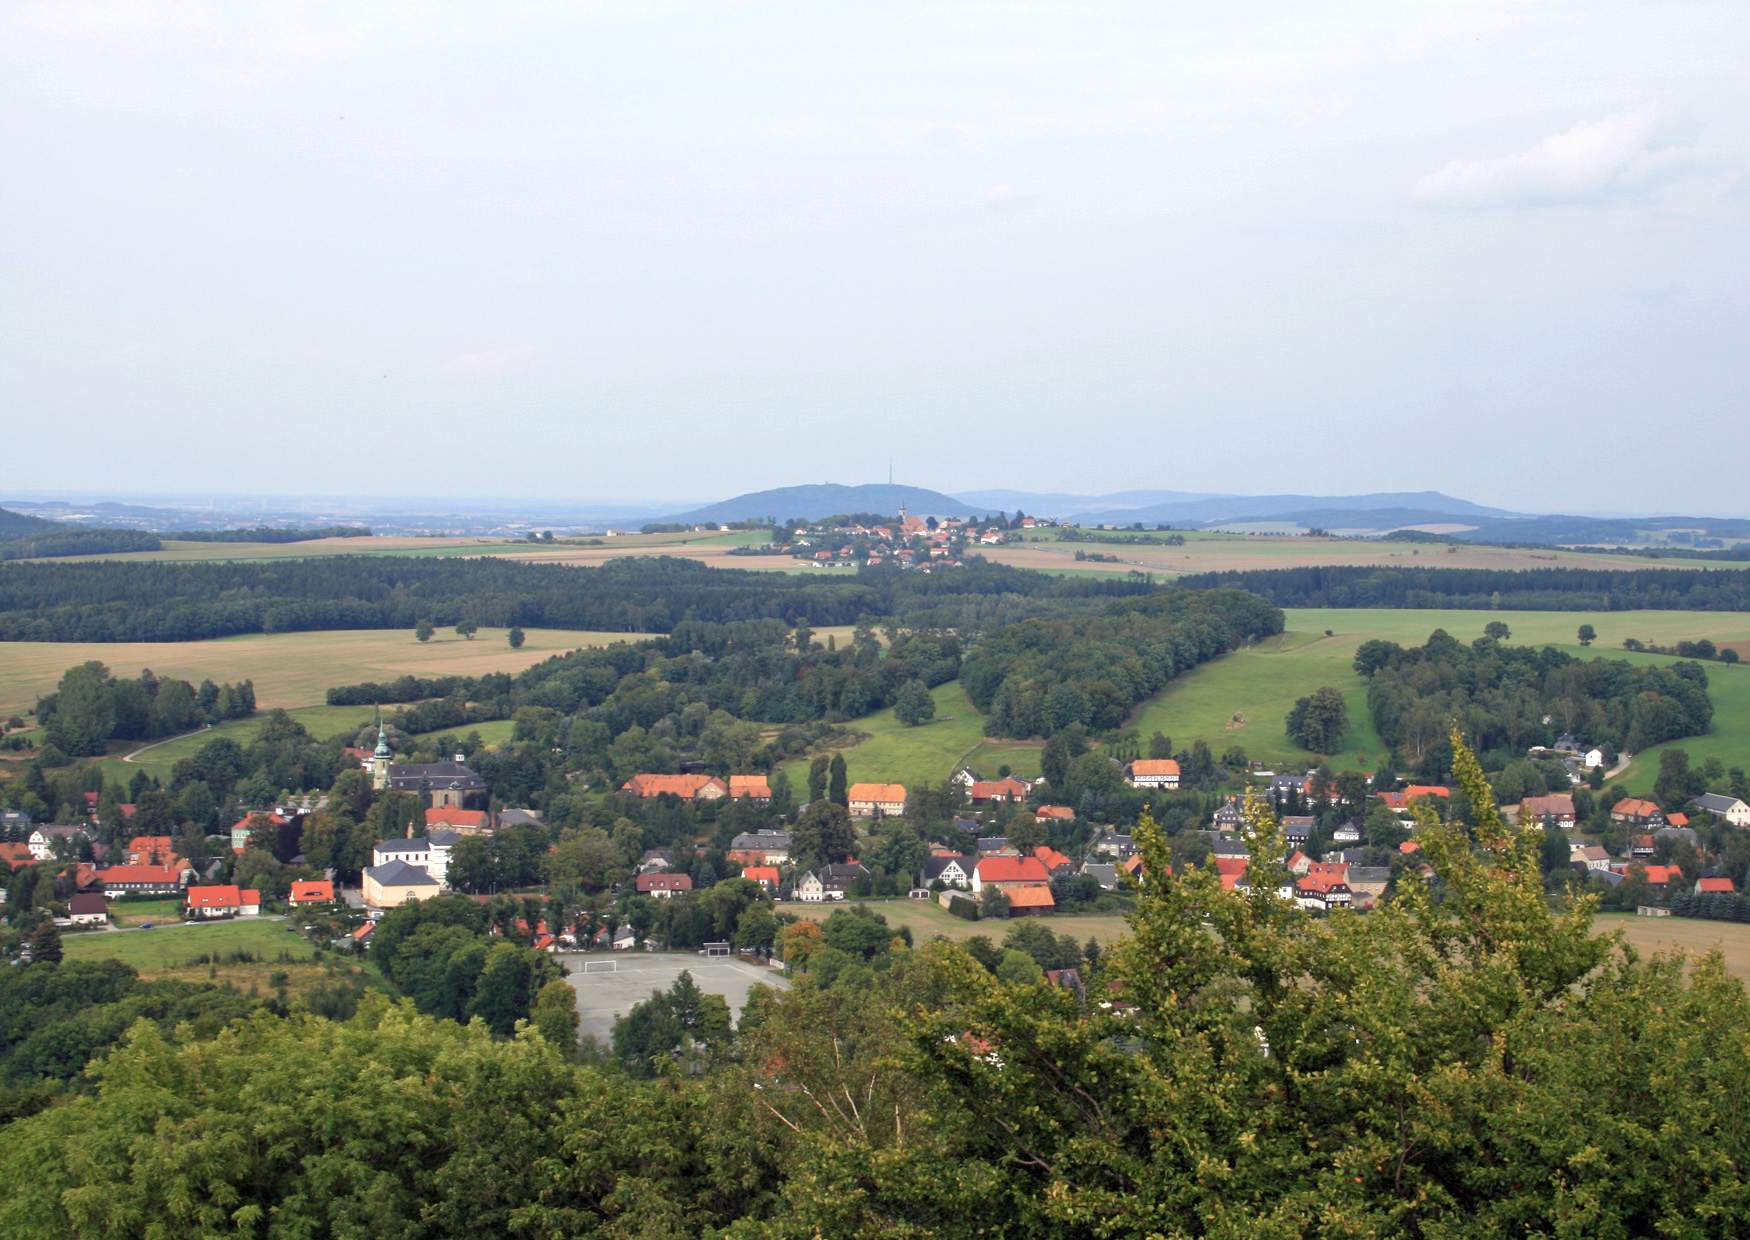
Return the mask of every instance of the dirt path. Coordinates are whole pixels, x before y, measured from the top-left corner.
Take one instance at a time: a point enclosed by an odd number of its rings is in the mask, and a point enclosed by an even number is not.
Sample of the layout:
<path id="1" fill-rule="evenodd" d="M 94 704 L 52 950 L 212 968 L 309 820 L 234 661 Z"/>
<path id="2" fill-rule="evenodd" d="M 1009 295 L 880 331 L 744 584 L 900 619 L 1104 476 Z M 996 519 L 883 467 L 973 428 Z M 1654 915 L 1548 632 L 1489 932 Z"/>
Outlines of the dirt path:
<path id="1" fill-rule="evenodd" d="M 157 747 L 210 730 L 212 725 L 208 724 L 199 729 L 186 733 L 161 739 L 136 749 L 120 756 L 120 761 L 132 764 L 137 756 Z"/>

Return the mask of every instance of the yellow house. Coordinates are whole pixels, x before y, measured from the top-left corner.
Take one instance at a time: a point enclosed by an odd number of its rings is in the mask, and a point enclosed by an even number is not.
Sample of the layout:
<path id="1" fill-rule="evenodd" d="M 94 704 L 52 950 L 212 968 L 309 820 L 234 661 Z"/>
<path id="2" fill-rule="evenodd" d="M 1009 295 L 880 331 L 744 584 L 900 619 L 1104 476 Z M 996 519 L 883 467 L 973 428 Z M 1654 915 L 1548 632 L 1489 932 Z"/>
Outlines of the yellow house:
<path id="1" fill-rule="evenodd" d="M 899 816 L 905 813 L 907 795 L 905 787 L 900 784 L 872 783 L 858 783 L 850 786 L 847 791 L 848 812 L 852 818 L 871 818 L 878 814 L 886 816 Z"/>
<path id="2" fill-rule="evenodd" d="M 390 861 L 383 865 L 366 868 L 363 872 L 362 892 L 366 906 L 377 909 L 393 909 L 409 901 L 433 897 L 441 893 L 443 887 L 422 868 L 399 861 Z"/>

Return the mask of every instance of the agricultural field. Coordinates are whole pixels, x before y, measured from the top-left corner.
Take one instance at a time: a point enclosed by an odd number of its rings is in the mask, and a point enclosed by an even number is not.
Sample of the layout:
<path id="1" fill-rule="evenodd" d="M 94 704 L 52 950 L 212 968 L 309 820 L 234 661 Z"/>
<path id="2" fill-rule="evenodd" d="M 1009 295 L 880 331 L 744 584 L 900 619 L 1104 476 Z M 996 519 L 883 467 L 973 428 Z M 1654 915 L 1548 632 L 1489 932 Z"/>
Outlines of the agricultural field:
<path id="1" fill-rule="evenodd" d="M 932 690 L 937 715 L 929 722 L 913 728 L 900 724 L 889 707 L 845 724 L 847 728 L 866 738 L 843 749 L 849 782 L 897 782 L 912 786 L 942 782 L 984 744 L 983 716 L 971 705 L 958 681 L 950 681 Z M 799 797 L 805 796 L 810 756 L 790 761 L 780 766 Z"/>
<path id="2" fill-rule="evenodd" d="M 1700 954 L 1717 947 L 1721 950 L 1728 971 L 1750 985 L 1750 925 L 1680 917 L 1653 918 L 1624 913 L 1600 913 L 1595 916 L 1595 927 L 1600 933 L 1620 929 L 1629 945 L 1643 955 L 1680 950 L 1693 954 Z"/>
<path id="3" fill-rule="evenodd" d="M 993 562 L 1046 571 L 1109 574 L 1143 570 L 1163 579 L 1204 572 L 1346 565 L 1430 568 L 1513 569 L 1556 567 L 1616 569 L 1708 567 L 1710 562 L 1554 549 L 1500 547 L 1199 531 L 1184 531 L 1184 546 L 1058 540 L 1054 530 L 1030 533 L 1022 544 L 984 548 L 980 553 Z M 1076 551 L 1117 555 L 1117 562 L 1076 561 Z"/>
<path id="4" fill-rule="evenodd" d="M 643 639 L 643 634 L 530 628 L 520 650 L 509 647 L 505 629 L 481 629 L 472 642 L 442 628 L 426 643 L 417 642 L 411 630 L 347 630 L 249 635 L 187 642 L 92 643 L 0 642 L 0 716 L 30 711 L 38 698 L 53 691 L 64 671 L 88 660 L 102 661 L 117 677 L 133 677 L 147 667 L 160 676 L 220 682 L 254 681 L 258 707 L 300 707 L 322 702 L 328 687 L 364 681 L 388 681 L 404 675 L 427 677 L 521 671 L 554 655 L 575 649 Z"/>
<path id="5" fill-rule="evenodd" d="M 1204 739 L 1218 755 L 1233 744 L 1264 763 L 1304 766 L 1313 759 L 1283 735 L 1283 720 L 1295 700 L 1326 684 L 1343 691 L 1352 727 L 1340 754 L 1329 755 L 1334 769 L 1369 769 L 1381 746 L 1366 707 L 1364 682 L 1351 666 L 1355 650 L 1365 640 L 1380 638 L 1408 645 L 1421 643 L 1438 627 L 1467 642 L 1480 635 L 1485 624 L 1498 619 L 1510 625 L 1512 642 L 1553 645 L 1578 657 L 1612 657 L 1638 663 L 1668 663 L 1669 656 L 1627 653 L 1620 646 L 1626 636 L 1665 644 L 1706 637 L 1718 643 L 1750 640 L 1750 614 L 1733 612 L 1650 611 L 1610 612 L 1548 612 L 1391 609 L 1287 609 L 1287 632 L 1202 666 L 1176 680 L 1137 711 L 1132 724 L 1145 736 L 1160 730 L 1180 746 Z M 1707 664 L 1716 714 L 1712 734 L 1670 744 L 1687 749 L 1697 762 L 1716 755 L 1729 765 L 1750 764 L 1750 665 Z M 1658 746 L 1637 757 L 1623 778 L 1632 791 L 1649 791 L 1656 775 Z M 1598 639 L 1589 649 L 1577 645 L 1577 629 L 1582 622 L 1594 625 Z"/>
<path id="6" fill-rule="evenodd" d="M 1010 923 L 1005 920 L 970 921 L 952 916 L 935 903 L 905 899 L 877 899 L 844 903 L 808 904 L 793 902 L 779 905 L 779 910 L 807 920 L 824 920 L 837 909 L 859 905 L 883 916 L 893 929 L 910 928 L 915 943 L 921 945 L 939 936 L 954 941 L 966 940 L 980 934 L 999 941 Z M 1050 915 L 1042 922 L 1055 933 L 1072 935 L 1081 943 L 1092 937 L 1105 946 L 1130 933 L 1127 919 L 1119 914 Z"/>

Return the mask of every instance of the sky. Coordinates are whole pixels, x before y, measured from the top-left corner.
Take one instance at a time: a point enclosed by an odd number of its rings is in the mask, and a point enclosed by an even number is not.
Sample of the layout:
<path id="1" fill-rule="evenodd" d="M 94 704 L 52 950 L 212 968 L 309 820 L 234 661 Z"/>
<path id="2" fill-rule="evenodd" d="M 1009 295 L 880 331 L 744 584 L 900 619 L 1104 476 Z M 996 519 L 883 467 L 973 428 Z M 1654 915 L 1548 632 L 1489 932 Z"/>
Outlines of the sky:
<path id="1" fill-rule="evenodd" d="M 1741 467 L 1750 379 L 1750 4 L 1667 0 L 1091 3 L 688 3 L 676 0 L 436 5 L 7 1 L 0 16 L 0 488 L 424 495 L 441 504 L 484 494 L 576 499 L 709 498 L 805 482 L 895 480 L 952 491 L 996 487 L 1097 493 L 1128 488 L 1329 494 L 1430 488 L 1516 509 L 1750 513 Z"/>

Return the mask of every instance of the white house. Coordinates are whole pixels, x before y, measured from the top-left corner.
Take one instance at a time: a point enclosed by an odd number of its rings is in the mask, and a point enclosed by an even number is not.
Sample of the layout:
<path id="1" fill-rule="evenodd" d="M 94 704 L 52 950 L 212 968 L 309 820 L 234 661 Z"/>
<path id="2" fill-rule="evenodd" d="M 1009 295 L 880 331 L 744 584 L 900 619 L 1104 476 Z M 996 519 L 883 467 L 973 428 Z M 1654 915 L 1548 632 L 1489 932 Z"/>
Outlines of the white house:
<path id="1" fill-rule="evenodd" d="M 72 895 L 69 904 L 69 920 L 74 926 L 107 924 L 109 920 L 109 912 L 107 903 L 103 896 L 95 893 L 85 892 Z"/>
<path id="2" fill-rule="evenodd" d="M 1181 773 L 1179 763 L 1172 759 L 1138 759 L 1128 765 L 1126 783 L 1133 788 L 1157 788 L 1171 790 L 1180 787 Z"/>
<path id="3" fill-rule="evenodd" d="M 926 887 L 939 879 L 945 886 L 968 889 L 972 886 L 971 863 L 967 857 L 957 854 L 945 856 L 933 856 L 926 859 L 920 875 L 921 885 Z"/>
<path id="4" fill-rule="evenodd" d="M 900 784 L 874 783 L 858 783 L 850 786 L 847 791 L 848 812 L 852 818 L 871 818 L 877 816 L 899 816 L 905 813 L 907 798 L 906 788 Z"/>
<path id="5" fill-rule="evenodd" d="M 808 871 L 797 883 L 795 889 L 796 896 L 800 901 L 816 903 L 843 900 L 846 893 L 842 886 L 828 885 L 815 871 Z"/>
<path id="6" fill-rule="evenodd" d="M 1604 766 L 1606 762 L 1604 751 L 1600 748 L 1594 747 L 1585 753 L 1583 760 L 1586 768 L 1590 769 Z"/>
<path id="7" fill-rule="evenodd" d="M 1694 799 L 1697 808 L 1721 818 L 1736 827 L 1750 827 L 1750 804 L 1733 796 L 1722 794 L 1708 793 Z"/>
<path id="8" fill-rule="evenodd" d="M 34 861 L 47 861 L 55 859 L 56 842 L 61 841 L 69 856 L 77 857 L 79 840 L 89 838 L 90 834 L 86 828 L 79 826 L 65 826 L 52 825 L 34 828 L 29 837 L 26 844 Z"/>

